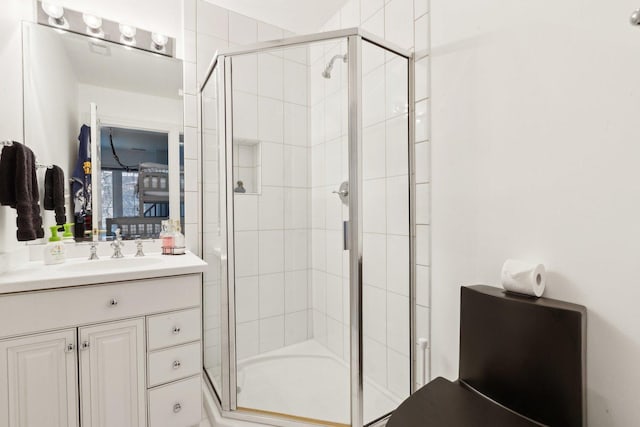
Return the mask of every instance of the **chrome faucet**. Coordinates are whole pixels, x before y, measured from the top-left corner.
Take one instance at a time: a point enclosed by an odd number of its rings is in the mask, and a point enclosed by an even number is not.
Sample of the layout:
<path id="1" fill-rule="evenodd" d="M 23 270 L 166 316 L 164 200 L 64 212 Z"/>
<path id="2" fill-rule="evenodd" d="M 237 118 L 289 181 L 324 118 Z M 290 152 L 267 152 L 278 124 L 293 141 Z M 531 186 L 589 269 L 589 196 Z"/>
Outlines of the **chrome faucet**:
<path id="1" fill-rule="evenodd" d="M 124 257 L 122 253 L 122 247 L 124 246 L 124 242 L 122 240 L 121 234 L 121 230 L 119 227 L 115 232 L 116 235 L 111 245 L 114 251 L 112 256 L 110 257 L 113 258 L 122 258 Z"/>

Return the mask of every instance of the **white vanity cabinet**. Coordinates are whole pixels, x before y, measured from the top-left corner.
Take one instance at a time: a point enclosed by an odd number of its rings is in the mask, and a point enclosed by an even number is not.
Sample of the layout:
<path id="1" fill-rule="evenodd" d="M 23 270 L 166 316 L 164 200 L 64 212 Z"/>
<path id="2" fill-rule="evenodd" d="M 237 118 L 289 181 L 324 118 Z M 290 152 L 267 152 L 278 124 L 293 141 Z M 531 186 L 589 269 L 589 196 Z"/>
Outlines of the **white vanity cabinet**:
<path id="1" fill-rule="evenodd" d="M 105 427 L 110 426 L 133 427 L 146 426 L 146 411 L 145 398 L 146 388 L 144 370 L 145 363 L 144 332 L 144 319 L 140 318 L 79 328 L 78 332 L 80 347 L 80 369 L 81 427 Z"/>
<path id="2" fill-rule="evenodd" d="M 0 427 L 189 427 L 201 423 L 201 274 L 186 275 L 5 294 L 0 294 L 0 411 Z"/>
<path id="3" fill-rule="evenodd" d="M 54 427 L 77 426 L 78 412 L 76 334 L 74 328 L 61 331 L 34 335 L 0 341 L 0 406 L 1 426 L 22 427 L 49 426 Z"/>

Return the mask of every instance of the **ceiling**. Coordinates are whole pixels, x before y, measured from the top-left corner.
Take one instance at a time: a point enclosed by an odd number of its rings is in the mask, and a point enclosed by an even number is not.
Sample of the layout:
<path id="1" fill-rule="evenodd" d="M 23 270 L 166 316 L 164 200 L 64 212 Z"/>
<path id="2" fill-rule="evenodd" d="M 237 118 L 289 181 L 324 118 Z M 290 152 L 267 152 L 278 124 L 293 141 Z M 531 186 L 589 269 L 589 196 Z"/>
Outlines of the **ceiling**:
<path id="1" fill-rule="evenodd" d="M 211 3 L 282 28 L 300 34 L 306 34 L 315 32 L 345 4 L 347 0 L 205 0 Z"/>

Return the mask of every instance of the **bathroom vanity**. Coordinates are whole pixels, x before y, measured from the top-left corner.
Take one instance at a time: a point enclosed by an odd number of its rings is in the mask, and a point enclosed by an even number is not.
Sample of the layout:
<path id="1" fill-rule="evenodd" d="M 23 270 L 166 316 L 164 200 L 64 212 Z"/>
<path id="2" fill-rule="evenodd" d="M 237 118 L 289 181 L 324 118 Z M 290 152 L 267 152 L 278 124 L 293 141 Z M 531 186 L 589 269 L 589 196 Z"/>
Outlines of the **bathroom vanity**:
<path id="1" fill-rule="evenodd" d="M 22 269 L 4 274 L 0 280 L 0 427 L 45 426 L 65 427 L 70 426 L 95 427 L 101 426 L 136 427 L 188 426 L 198 425 L 202 417 L 201 358 L 201 323 L 202 273 L 207 265 L 192 253 L 182 256 L 151 255 L 142 258 L 104 259 L 95 261 L 71 260 L 62 265 L 45 266 L 40 262 L 32 262 Z"/>

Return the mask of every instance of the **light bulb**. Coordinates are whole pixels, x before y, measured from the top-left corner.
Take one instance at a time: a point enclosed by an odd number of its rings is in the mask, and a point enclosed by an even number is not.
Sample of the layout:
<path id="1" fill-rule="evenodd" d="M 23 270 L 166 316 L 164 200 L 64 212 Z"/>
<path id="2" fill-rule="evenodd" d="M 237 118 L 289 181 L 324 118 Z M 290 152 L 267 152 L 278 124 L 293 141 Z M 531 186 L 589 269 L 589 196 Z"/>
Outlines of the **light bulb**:
<path id="1" fill-rule="evenodd" d="M 42 8 L 45 13 L 51 18 L 55 20 L 59 20 L 63 17 L 64 13 L 64 8 L 61 6 L 49 3 L 42 3 Z"/>
<path id="2" fill-rule="evenodd" d="M 160 50 L 167 44 L 168 40 L 168 36 L 162 34 L 156 33 L 152 33 L 151 37 L 153 42 L 156 46 L 157 49 Z"/>
<path id="3" fill-rule="evenodd" d="M 130 26 L 131 25 L 120 24 L 119 29 L 121 33 L 120 41 L 125 44 L 130 45 L 134 45 L 136 42 L 135 38 L 136 32 L 136 27 Z"/>
<path id="4" fill-rule="evenodd" d="M 83 20 L 87 27 L 94 31 L 99 30 L 102 25 L 102 20 L 101 18 L 94 15 L 88 14 L 83 14 Z"/>

